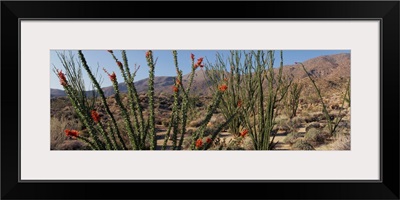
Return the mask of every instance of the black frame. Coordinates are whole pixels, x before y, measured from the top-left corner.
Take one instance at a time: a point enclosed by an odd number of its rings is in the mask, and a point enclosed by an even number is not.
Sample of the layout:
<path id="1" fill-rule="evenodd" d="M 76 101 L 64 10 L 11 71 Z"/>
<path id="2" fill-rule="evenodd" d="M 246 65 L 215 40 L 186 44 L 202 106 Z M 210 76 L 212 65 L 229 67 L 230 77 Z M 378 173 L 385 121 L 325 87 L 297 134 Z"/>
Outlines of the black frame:
<path id="1" fill-rule="evenodd" d="M 337 1 L 276 2 L 270 1 L 244 2 L 233 1 L 229 2 L 211 2 L 207 1 L 199 2 L 135 2 L 131 1 L 111 2 L 99 1 L 77 2 L 67 2 L 1 1 L 1 42 L 2 46 L 1 57 L 1 95 L 4 97 L 1 102 L 2 107 L 1 124 L 1 199 L 81 199 L 85 198 L 96 199 L 115 199 L 126 198 L 130 199 L 197 198 L 214 198 L 243 199 L 253 198 L 286 199 L 399 199 L 399 60 L 399 11 L 400 3 L 396 1 L 357 1 L 351 2 Z M 337 19 L 341 20 L 356 19 L 381 19 L 381 120 L 381 142 L 382 146 L 381 163 L 381 181 L 333 182 L 305 181 L 272 181 L 268 182 L 242 181 L 220 181 L 216 182 L 206 181 L 196 181 L 174 182 L 170 181 L 126 182 L 91 182 L 67 181 L 54 183 L 44 182 L 19 182 L 18 170 L 19 156 L 18 133 L 20 129 L 19 120 L 20 109 L 19 64 L 20 45 L 19 40 L 19 23 L 21 18 L 26 19 L 108 19 L 112 18 L 127 19 L 160 19 L 164 18 L 177 19 L 201 19 L 205 20 L 222 19 L 293 19 L 297 18 L 308 19 Z M 238 187 L 238 192 L 220 193 L 209 192 L 212 188 L 225 185 L 233 190 Z M 150 194 L 145 192 L 143 188 L 156 188 L 158 191 Z M 234 11 L 226 10 L 227 3 Z M 188 191 L 193 192 L 191 196 L 184 196 Z M 18 79 L 13 75 L 18 74 Z"/>

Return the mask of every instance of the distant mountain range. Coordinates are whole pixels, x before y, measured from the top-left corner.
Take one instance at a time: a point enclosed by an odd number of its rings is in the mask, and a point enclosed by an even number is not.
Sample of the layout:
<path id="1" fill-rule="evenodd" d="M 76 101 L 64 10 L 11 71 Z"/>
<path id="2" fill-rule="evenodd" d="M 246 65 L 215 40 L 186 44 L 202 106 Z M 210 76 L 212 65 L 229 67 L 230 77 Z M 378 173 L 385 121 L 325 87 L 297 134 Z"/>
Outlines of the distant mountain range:
<path id="1" fill-rule="evenodd" d="M 332 80 L 338 78 L 346 78 L 350 77 L 350 53 L 341 53 L 343 54 L 338 54 L 322 56 L 310 59 L 304 62 L 303 63 L 311 74 L 318 79 Z M 155 93 L 172 93 L 172 86 L 174 85 L 175 77 L 171 76 L 159 76 L 154 79 L 155 85 Z M 198 69 L 195 74 L 194 81 L 192 85 L 192 91 L 195 91 L 200 94 L 208 94 L 208 84 L 203 71 Z M 303 79 L 307 77 L 300 65 L 286 65 L 284 68 L 284 74 L 292 74 L 295 79 Z M 134 82 L 136 88 L 139 93 L 146 92 L 148 87 L 148 78 Z M 51 89 L 51 98 L 67 96 L 63 90 L 55 89 Z M 104 94 L 108 97 L 114 94 L 113 86 L 103 87 Z M 127 92 L 127 88 L 125 83 L 119 83 L 119 90 L 123 93 Z M 182 76 L 184 87 L 189 81 L 189 74 Z M 92 91 L 88 91 L 87 94 L 91 95 Z"/>

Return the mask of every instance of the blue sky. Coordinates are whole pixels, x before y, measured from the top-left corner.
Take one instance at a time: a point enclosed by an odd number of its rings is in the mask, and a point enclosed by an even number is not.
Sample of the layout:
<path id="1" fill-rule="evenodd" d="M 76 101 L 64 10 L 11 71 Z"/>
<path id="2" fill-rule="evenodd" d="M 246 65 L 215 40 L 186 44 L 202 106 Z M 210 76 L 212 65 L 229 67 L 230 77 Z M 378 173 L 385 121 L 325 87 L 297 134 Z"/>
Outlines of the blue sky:
<path id="1" fill-rule="evenodd" d="M 93 69 L 97 69 L 99 65 L 99 75 L 103 77 L 102 87 L 109 86 L 111 85 L 110 80 L 102 69 L 104 68 L 111 73 L 114 71 L 117 75 L 117 80 L 121 83 L 123 80 L 120 71 L 111 55 L 105 50 L 82 50 L 89 66 Z M 178 50 L 178 63 L 180 68 L 183 72 L 185 74 L 189 73 L 191 64 L 190 54 L 193 53 L 196 58 L 203 57 L 209 61 L 214 63 L 217 52 L 227 58 L 229 54 L 229 50 Z M 303 62 L 307 60 L 318 56 L 342 53 L 350 53 L 350 50 L 283 50 L 284 65 L 289 65 L 295 62 Z M 171 50 L 154 50 L 153 53 L 154 59 L 158 58 L 155 70 L 155 76 L 176 76 L 176 73 Z M 135 81 L 143 79 L 148 77 L 148 69 L 145 54 L 146 50 L 126 50 L 129 66 L 132 72 L 135 64 L 141 66 L 136 76 Z M 65 71 L 59 59 L 55 50 L 50 50 L 50 87 L 54 89 L 63 89 L 59 82 L 58 77 L 53 72 L 53 65 L 57 68 Z M 122 62 L 121 50 L 114 50 L 114 53 L 118 59 Z M 279 51 L 275 53 L 275 64 L 279 65 L 280 61 Z M 85 79 L 85 84 L 89 86 L 90 80 L 86 77 L 86 72 L 82 69 Z M 78 56 L 76 50 L 72 50 L 72 54 L 74 54 L 77 60 Z M 63 50 L 56 50 L 59 52 L 63 52 Z M 68 53 L 67 49 L 64 53 Z"/>

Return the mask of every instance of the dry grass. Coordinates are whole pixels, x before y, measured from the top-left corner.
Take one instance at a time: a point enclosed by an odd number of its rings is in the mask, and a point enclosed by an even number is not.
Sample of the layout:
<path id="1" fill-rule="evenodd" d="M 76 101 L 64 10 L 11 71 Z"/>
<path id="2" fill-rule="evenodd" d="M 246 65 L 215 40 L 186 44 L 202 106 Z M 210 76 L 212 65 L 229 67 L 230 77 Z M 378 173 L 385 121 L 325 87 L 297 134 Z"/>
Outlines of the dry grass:
<path id="1" fill-rule="evenodd" d="M 308 143 L 314 146 L 317 146 L 324 143 L 325 141 L 325 137 L 323 137 L 323 135 L 320 130 L 315 128 L 310 128 L 312 129 L 308 130 L 304 137 L 304 140 Z"/>
<path id="2" fill-rule="evenodd" d="M 293 145 L 301 135 L 299 134 L 301 133 L 293 132 L 295 133 L 290 133 L 284 138 L 283 142 L 286 143 L 290 143 L 288 144 Z"/>
<path id="3" fill-rule="evenodd" d="M 315 150 L 313 146 L 310 144 L 302 140 L 298 140 L 297 142 L 293 144 L 292 149 L 295 150 Z"/>
<path id="4" fill-rule="evenodd" d="M 67 137 L 64 132 L 65 129 L 73 129 L 80 130 L 81 126 L 80 122 L 75 123 L 65 118 L 58 119 L 55 117 L 51 117 L 50 128 L 50 149 L 53 150 L 80 150 L 87 149 L 87 145 L 77 140 Z"/>
<path id="5" fill-rule="evenodd" d="M 350 150 L 351 148 L 351 136 L 346 134 L 339 134 L 336 139 L 335 142 L 332 143 L 332 148 L 335 150 Z"/>

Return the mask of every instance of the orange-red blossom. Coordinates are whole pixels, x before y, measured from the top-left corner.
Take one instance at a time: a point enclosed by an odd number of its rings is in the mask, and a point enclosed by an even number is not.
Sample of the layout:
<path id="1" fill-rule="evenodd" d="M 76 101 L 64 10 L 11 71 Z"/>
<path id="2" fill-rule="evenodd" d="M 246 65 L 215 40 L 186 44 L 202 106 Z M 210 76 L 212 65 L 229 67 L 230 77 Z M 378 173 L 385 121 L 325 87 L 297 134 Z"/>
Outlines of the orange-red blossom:
<path id="1" fill-rule="evenodd" d="M 108 72 L 104 67 L 103 69 L 105 72 L 109 77 L 112 82 L 116 81 L 116 75 L 114 71 L 112 74 L 108 73 Z"/>
<path id="2" fill-rule="evenodd" d="M 111 75 L 109 73 L 109 76 L 110 80 L 114 82 L 115 80 L 116 82 L 116 75 L 114 71 Z"/>
<path id="3" fill-rule="evenodd" d="M 63 72 L 61 71 L 63 70 L 58 71 L 57 69 L 58 76 L 60 80 L 60 84 L 63 86 L 67 86 L 68 85 L 67 82 L 66 78 Z"/>
<path id="4" fill-rule="evenodd" d="M 98 123 L 100 119 L 100 117 L 97 111 L 93 110 L 91 112 L 91 116 L 94 122 Z"/>
<path id="5" fill-rule="evenodd" d="M 226 84 L 222 84 L 224 85 L 219 86 L 219 90 L 222 92 L 224 92 L 228 87 L 227 88 Z"/>
<path id="6" fill-rule="evenodd" d="M 241 137 L 245 137 L 248 133 L 248 130 L 246 129 L 244 129 L 240 134 Z"/>
<path id="7" fill-rule="evenodd" d="M 175 86 L 172 87 L 174 92 L 178 92 L 179 90 L 179 88 Z"/>
<path id="8" fill-rule="evenodd" d="M 198 138 L 200 139 L 197 139 L 196 143 L 196 147 L 199 148 L 203 145 L 202 139 Z"/>
<path id="9" fill-rule="evenodd" d="M 195 70 L 197 67 L 204 67 L 203 63 L 202 65 L 203 59 L 203 57 L 200 57 L 197 61 L 197 62 L 194 66 Z"/>
<path id="10" fill-rule="evenodd" d="M 76 130 L 71 130 L 67 129 L 64 131 L 66 134 L 66 136 L 77 137 L 79 134 L 80 133 Z"/>
<path id="11" fill-rule="evenodd" d="M 120 67 L 118 68 L 122 68 L 123 66 L 123 65 L 120 61 L 116 61 L 118 66 Z"/>

